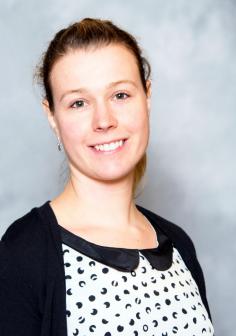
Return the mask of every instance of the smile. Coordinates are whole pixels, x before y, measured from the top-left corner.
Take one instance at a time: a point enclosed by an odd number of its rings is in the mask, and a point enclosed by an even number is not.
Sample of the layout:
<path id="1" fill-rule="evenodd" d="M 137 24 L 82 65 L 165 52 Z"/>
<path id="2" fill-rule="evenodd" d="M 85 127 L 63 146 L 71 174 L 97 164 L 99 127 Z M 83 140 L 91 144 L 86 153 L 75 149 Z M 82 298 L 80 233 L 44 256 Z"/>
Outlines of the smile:
<path id="1" fill-rule="evenodd" d="M 97 145 L 94 146 L 94 147 L 97 151 L 101 151 L 105 152 L 109 151 L 113 151 L 120 147 L 122 147 L 125 141 L 126 140 L 121 140 L 113 142 L 112 142 L 108 144 L 108 143 Z"/>

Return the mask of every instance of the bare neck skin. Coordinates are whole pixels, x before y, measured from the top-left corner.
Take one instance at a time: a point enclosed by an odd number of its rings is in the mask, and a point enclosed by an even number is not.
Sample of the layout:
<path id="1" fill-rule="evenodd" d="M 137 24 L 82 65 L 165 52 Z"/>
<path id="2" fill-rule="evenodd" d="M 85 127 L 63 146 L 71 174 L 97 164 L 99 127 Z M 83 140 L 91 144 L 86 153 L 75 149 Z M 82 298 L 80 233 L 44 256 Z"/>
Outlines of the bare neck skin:
<path id="1" fill-rule="evenodd" d="M 148 220 L 139 212 L 135 205 L 132 195 L 132 174 L 119 181 L 110 183 L 93 180 L 84 176 L 79 179 L 72 175 L 63 192 L 51 202 L 51 206 L 55 214 L 60 225 L 72 232 L 79 235 L 88 240 L 100 245 L 133 248 L 149 248 L 156 247 L 157 244 L 155 232 Z"/>
<path id="2" fill-rule="evenodd" d="M 60 214 L 67 216 L 70 220 L 78 218 L 78 225 L 82 217 L 84 222 L 91 225 L 104 227 L 114 225 L 112 226 L 120 225 L 125 226 L 130 225 L 132 217 L 137 213 L 132 197 L 132 191 L 131 176 L 124 181 L 114 184 L 103 183 L 100 181 L 92 180 L 86 177 L 80 178 L 80 180 L 72 175 L 61 195 L 55 199 L 52 203 Z"/>

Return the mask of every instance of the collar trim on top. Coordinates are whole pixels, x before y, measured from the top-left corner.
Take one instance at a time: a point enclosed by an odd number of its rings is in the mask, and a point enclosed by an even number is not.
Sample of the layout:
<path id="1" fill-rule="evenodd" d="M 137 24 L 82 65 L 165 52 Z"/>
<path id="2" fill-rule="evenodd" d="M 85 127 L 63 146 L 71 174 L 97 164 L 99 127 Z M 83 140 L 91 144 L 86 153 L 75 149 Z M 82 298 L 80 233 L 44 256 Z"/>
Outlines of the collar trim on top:
<path id="1" fill-rule="evenodd" d="M 63 227 L 59 225 L 61 233 L 62 241 L 65 244 L 79 252 L 99 262 L 123 272 L 129 272 L 133 271 L 138 267 L 139 263 L 139 252 L 141 252 L 147 259 L 152 266 L 154 268 L 158 270 L 163 271 L 167 270 L 171 267 L 172 263 L 173 246 L 171 240 L 162 232 L 158 229 L 158 245 L 156 248 L 144 249 L 136 249 L 122 248 L 103 246 L 95 244 L 86 240 L 81 237 L 74 234 Z"/>

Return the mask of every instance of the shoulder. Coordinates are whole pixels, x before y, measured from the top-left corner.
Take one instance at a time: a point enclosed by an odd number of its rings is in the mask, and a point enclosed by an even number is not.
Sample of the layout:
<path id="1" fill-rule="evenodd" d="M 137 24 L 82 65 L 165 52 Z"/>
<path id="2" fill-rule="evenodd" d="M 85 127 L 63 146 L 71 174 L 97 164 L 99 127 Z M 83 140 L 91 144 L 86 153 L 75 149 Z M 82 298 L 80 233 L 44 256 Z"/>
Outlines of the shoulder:
<path id="1" fill-rule="evenodd" d="M 44 205 L 33 209 L 20 218 L 14 221 L 8 228 L 3 235 L 0 242 L 0 267 L 4 268 L 15 267 L 21 267 L 25 269 L 30 265 L 38 264 L 46 257 L 44 252 L 46 249 L 48 238 L 48 231 L 47 227 L 46 222 L 42 217 L 39 210 L 45 207 Z"/>
<path id="2" fill-rule="evenodd" d="M 31 288 L 36 296 L 39 288 L 41 289 L 45 284 L 49 271 L 53 278 L 55 272 L 56 274 L 57 266 L 56 259 L 60 252 L 60 236 L 57 231 L 57 227 L 51 218 L 50 208 L 47 201 L 44 205 L 34 208 L 23 216 L 12 223 L 5 232 L 0 242 L 0 287 L 4 285 L 8 288 L 14 288 L 16 285 L 26 289 Z"/>
<path id="3" fill-rule="evenodd" d="M 10 248 L 15 249 L 19 248 L 24 249 L 24 248 L 33 247 L 36 243 L 36 245 L 41 242 L 46 230 L 45 222 L 40 215 L 39 209 L 46 207 L 46 203 L 40 207 L 36 207 L 32 209 L 27 213 L 13 222 L 7 229 L 3 235 L 1 239 L 1 243 Z"/>
<path id="4" fill-rule="evenodd" d="M 137 205 L 138 210 L 139 210 L 149 219 L 151 223 L 157 231 L 160 230 L 170 239 L 175 247 L 183 254 L 188 258 L 195 257 L 196 253 L 194 245 L 191 238 L 190 237 L 181 227 L 174 223 L 147 209 L 139 205 Z"/>
<path id="5" fill-rule="evenodd" d="M 35 229 L 37 230 L 39 223 L 39 219 L 35 210 L 36 209 L 33 209 L 27 213 L 23 216 L 14 221 L 7 229 L 1 239 L 2 242 L 11 243 L 19 241 L 21 241 L 35 233 Z"/>
<path id="6" fill-rule="evenodd" d="M 3 235 L 0 241 L 4 242 L 7 244 L 20 244 L 29 243 L 32 241 L 36 242 L 49 231 L 51 227 L 55 230 L 57 226 L 55 217 L 51 208 L 48 201 L 43 204 L 43 205 L 36 207 L 32 209 L 27 213 L 13 222 L 7 229 Z"/>

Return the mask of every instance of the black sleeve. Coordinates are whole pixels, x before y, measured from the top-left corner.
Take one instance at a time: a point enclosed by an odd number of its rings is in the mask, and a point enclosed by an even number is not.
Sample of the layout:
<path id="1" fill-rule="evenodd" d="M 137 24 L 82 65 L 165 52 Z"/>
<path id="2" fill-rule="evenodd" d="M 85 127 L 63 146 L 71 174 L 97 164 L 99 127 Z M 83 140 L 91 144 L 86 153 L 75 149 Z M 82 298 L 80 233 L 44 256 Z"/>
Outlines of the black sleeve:
<path id="1" fill-rule="evenodd" d="M 35 303 L 35 297 L 32 290 L 32 286 L 28 284 L 25 279 L 24 270 L 21 266 L 20 255 L 16 255 L 15 251 L 3 241 L 0 241 L 0 336 L 36 336 L 40 335 L 41 329 L 41 321 L 40 314 Z"/>

